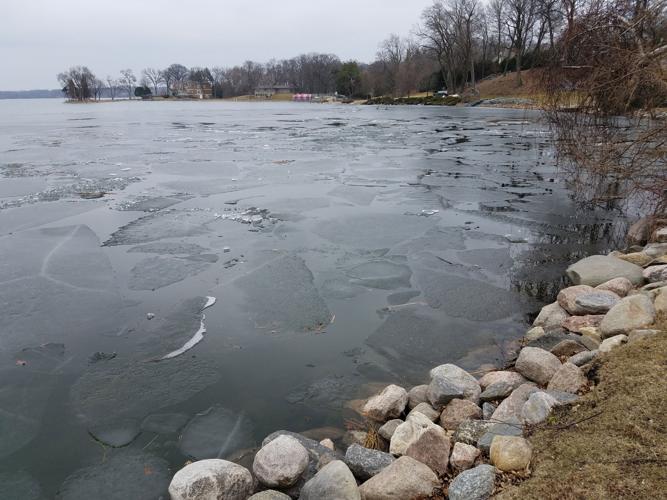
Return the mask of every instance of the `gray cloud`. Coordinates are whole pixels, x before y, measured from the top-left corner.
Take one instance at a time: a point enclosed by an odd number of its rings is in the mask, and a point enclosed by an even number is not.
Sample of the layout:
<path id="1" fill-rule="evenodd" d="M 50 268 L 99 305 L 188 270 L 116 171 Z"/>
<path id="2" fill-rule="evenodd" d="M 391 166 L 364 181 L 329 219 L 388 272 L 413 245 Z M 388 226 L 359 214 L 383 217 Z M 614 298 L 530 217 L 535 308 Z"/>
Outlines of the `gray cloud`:
<path id="1" fill-rule="evenodd" d="M 231 2 L 227 0 L 119 0 L 104 2 L 73 0 L 35 0 L 21 2 L 13 1 L 2 6 L 0 20 L 0 89 L 57 88 L 56 74 L 72 65 L 86 64 L 99 76 L 116 75 L 123 68 L 130 67 L 138 74 L 143 67 L 164 67 L 174 62 L 192 66 L 227 66 L 239 64 L 248 59 L 263 62 L 272 58 L 281 59 L 307 52 L 332 52 L 344 59 L 372 60 L 380 41 L 393 31 L 406 36 L 416 24 L 423 9 L 432 0 L 339 0 L 335 2 L 317 2 L 301 0 L 263 0 Z"/>

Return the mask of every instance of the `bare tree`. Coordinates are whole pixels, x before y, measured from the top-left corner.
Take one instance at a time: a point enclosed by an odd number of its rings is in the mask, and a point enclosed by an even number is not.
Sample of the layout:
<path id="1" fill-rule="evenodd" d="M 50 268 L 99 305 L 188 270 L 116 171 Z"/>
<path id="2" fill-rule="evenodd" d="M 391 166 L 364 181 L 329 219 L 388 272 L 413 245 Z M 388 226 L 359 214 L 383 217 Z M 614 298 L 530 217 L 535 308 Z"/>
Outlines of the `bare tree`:
<path id="1" fill-rule="evenodd" d="M 170 94 L 174 90 L 180 90 L 188 76 L 189 72 L 187 68 L 180 64 L 172 64 L 162 72 L 163 79 L 167 88 L 167 93 Z"/>
<path id="2" fill-rule="evenodd" d="M 94 74 L 85 66 L 76 66 L 62 73 L 58 74 L 57 78 L 62 86 L 63 93 L 73 100 L 85 101 L 93 97 L 95 81 L 97 80 Z"/>
<path id="3" fill-rule="evenodd" d="M 667 213 L 667 120 L 656 118 L 655 109 L 667 102 L 667 86 L 662 65 L 667 51 L 667 23 L 664 0 L 647 0 L 637 3 L 620 0 L 611 0 L 594 5 L 584 14 L 573 18 L 571 26 L 562 35 L 558 48 L 561 57 L 553 60 L 546 72 L 544 86 L 549 99 L 546 106 L 547 116 L 554 130 L 561 164 L 576 191 L 584 200 L 610 207 L 622 207 L 644 212 Z"/>
<path id="4" fill-rule="evenodd" d="M 523 58 L 529 43 L 535 21 L 536 5 L 536 0 L 507 0 L 506 18 L 505 22 L 507 27 L 509 36 L 516 60 L 516 85 L 521 86 L 523 82 L 521 73 Z"/>
<path id="5" fill-rule="evenodd" d="M 125 69 L 121 71 L 121 75 L 119 81 L 120 86 L 126 90 L 128 94 L 128 98 L 132 100 L 135 86 L 137 80 L 136 77 L 131 69 Z"/>
<path id="6" fill-rule="evenodd" d="M 162 72 L 156 69 L 148 67 L 150 68 L 145 68 L 142 72 L 142 78 L 144 85 L 148 86 L 152 86 L 154 91 L 154 95 L 157 96 L 158 94 L 158 88 L 161 83 L 164 83 L 164 80 Z"/>
<path id="7" fill-rule="evenodd" d="M 117 81 L 114 79 L 109 75 L 107 75 L 106 80 L 108 91 L 112 101 L 115 100 L 117 87 L 118 85 Z"/>

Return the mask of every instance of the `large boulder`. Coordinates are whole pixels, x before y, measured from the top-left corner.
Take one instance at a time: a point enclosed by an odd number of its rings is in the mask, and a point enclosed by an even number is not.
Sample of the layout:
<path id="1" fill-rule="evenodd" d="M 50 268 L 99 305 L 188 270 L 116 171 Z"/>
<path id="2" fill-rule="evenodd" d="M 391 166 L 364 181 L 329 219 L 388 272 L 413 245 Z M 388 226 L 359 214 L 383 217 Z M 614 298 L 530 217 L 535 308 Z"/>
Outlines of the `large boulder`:
<path id="1" fill-rule="evenodd" d="M 196 462 L 187 465 L 175 474 L 169 486 L 169 493 L 172 500 L 205 500 L 222 498 L 230 500 L 245 500 L 252 494 L 254 483 L 251 473 L 246 468 L 228 461 L 216 459 L 209 459 Z"/>
<path id="2" fill-rule="evenodd" d="M 591 286 L 585 285 L 577 285 L 565 288 L 560 291 L 557 296 L 557 302 L 562 308 L 570 314 L 575 315 L 584 314 L 579 312 L 575 302 L 576 298 L 582 295 L 593 292 L 594 290 Z"/>
<path id="3" fill-rule="evenodd" d="M 633 330 L 645 328 L 653 324 L 656 318 L 656 312 L 653 304 L 650 298 L 642 294 L 636 294 L 623 299 L 606 314 L 600 325 L 600 332 L 603 338 L 608 338 L 617 335 L 624 334 L 626 335 Z"/>
<path id="4" fill-rule="evenodd" d="M 318 500 L 325 499 L 348 500 L 360 500 L 361 496 L 355 479 L 352 473 L 345 463 L 339 460 L 336 460 L 329 463 L 319 470 L 316 475 L 305 484 L 301 491 L 300 500 Z"/>
<path id="5" fill-rule="evenodd" d="M 454 445 L 450 459 L 450 463 L 453 469 L 459 472 L 467 470 L 471 468 L 480 454 L 480 450 L 474 446 L 465 443 L 457 442 Z"/>
<path id="6" fill-rule="evenodd" d="M 406 421 L 398 426 L 392 436 L 390 443 L 390 453 L 397 456 L 405 454 L 408 448 L 412 443 L 416 442 L 423 433 L 430 428 L 439 428 L 429 418 L 420 413 L 412 413 L 406 420 Z"/>
<path id="7" fill-rule="evenodd" d="M 391 454 L 376 450 L 366 448 L 357 444 L 353 444 L 347 449 L 344 460 L 352 472 L 359 480 L 364 481 L 376 475 L 396 460 Z"/>
<path id="8" fill-rule="evenodd" d="M 561 342 L 551 349 L 550 352 L 560 359 L 563 358 L 568 358 L 573 355 L 588 350 L 586 346 L 582 345 L 583 337 L 577 338 L 573 336 L 575 338 L 565 340 Z"/>
<path id="9" fill-rule="evenodd" d="M 522 437 L 516 436 L 496 436 L 493 440 L 490 450 L 490 458 L 495 467 L 504 472 L 521 471 L 526 470 L 530 464 L 532 457 L 532 448 L 529 442 Z"/>
<path id="10" fill-rule="evenodd" d="M 523 432 L 524 424 L 518 419 L 507 422 L 495 423 L 491 426 L 488 429 L 477 441 L 477 447 L 485 454 L 489 454 L 491 445 L 493 440 L 496 436 L 523 436 Z"/>
<path id="11" fill-rule="evenodd" d="M 420 435 L 418 439 L 410 445 L 406 451 L 405 455 L 413 458 L 426 465 L 437 474 L 441 476 L 446 474 L 449 463 L 449 456 L 451 445 L 450 439 L 444 429 L 436 426 L 428 429 Z"/>
<path id="12" fill-rule="evenodd" d="M 576 394 L 586 386 L 587 380 L 580 368 L 574 364 L 566 362 L 560 368 L 551 379 L 547 387 L 548 390 L 562 391 Z"/>
<path id="13" fill-rule="evenodd" d="M 484 464 L 463 472 L 456 476 L 449 486 L 448 493 L 449 500 L 487 500 L 493 494 L 495 483 L 495 469 L 493 466 Z"/>
<path id="14" fill-rule="evenodd" d="M 475 445 L 478 441 L 494 424 L 492 421 L 472 420 L 464 420 L 459 426 L 454 433 L 452 438 L 454 442 L 461 442 L 466 444 Z"/>
<path id="15" fill-rule="evenodd" d="M 510 423 L 521 419 L 521 413 L 523 406 L 532 393 L 540 391 L 533 383 L 530 384 L 523 384 L 512 392 L 512 394 L 501 403 L 493 414 L 491 420 L 498 422 L 506 422 Z"/>
<path id="16" fill-rule="evenodd" d="M 533 323 L 533 326 L 538 327 L 542 327 L 547 330 L 555 327 L 559 327 L 563 321 L 569 317 L 569 314 L 556 302 L 543 307 Z"/>
<path id="17" fill-rule="evenodd" d="M 663 316 L 667 316 L 667 287 L 659 288 L 656 294 L 654 302 L 654 308 L 657 314 Z"/>
<path id="18" fill-rule="evenodd" d="M 642 267 L 650 263 L 653 259 L 652 257 L 642 252 L 633 252 L 626 254 L 622 255 L 618 255 L 618 258 L 627 262 L 629 262 Z"/>
<path id="19" fill-rule="evenodd" d="M 558 399 L 544 392 L 534 392 L 524 404 L 521 410 L 521 417 L 523 422 L 528 425 L 536 425 L 545 421 L 553 409 L 555 407 L 559 405 Z"/>
<path id="20" fill-rule="evenodd" d="M 454 399 L 444 408 L 440 416 L 440 425 L 447 430 L 455 430 L 464 421 L 470 419 L 480 419 L 482 416 L 482 412 L 481 408 L 471 401 L 460 399 Z"/>
<path id="21" fill-rule="evenodd" d="M 422 500 L 429 497 L 440 484 L 437 476 L 429 467 L 410 457 L 402 456 L 378 474 L 361 485 L 359 489 L 363 500 Z"/>
<path id="22" fill-rule="evenodd" d="M 515 365 L 516 370 L 525 377 L 542 385 L 546 385 L 560 367 L 561 363 L 555 355 L 543 349 L 532 347 L 524 347 L 521 351 Z"/>
<path id="23" fill-rule="evenodd" d="M 637 245 L 645 245 L 649 238 L 655 219 L 653 216 L 646 216 L 639 219 L 629 227 L 626 236 L 626 241 L 630 246 Z"/>
<path id="24" fill-rule="evenodd" d="M 370 398 L 364 406 L 362 412 L 367 417 L 376 421 L 383 422 L 401 416 L 407 406 L 408 400 L 408 394 L 406 390 L 401 387 L 394 385 L 389 385 L 379 394 Z"/>
<path id="25" fill-rule="evenodd" d="M 566 274 L 573 284 L 578 285 L 587 285 L 595 287 L 612 279 L 621 277 L 626 278 L 635 285 L 640 285 L 644 283 L 643 270 L 641 267 L 614 257 L 599 255 L 594 255 L 581 260 L 566 269 Z"/>
<path id="26" fill-rule="evenodd" d="M 598 290 L 603 290 L 610 291 L 616 294 L 620 297 L 625 297 L 633 288 L 633 283 L 626 278 L 620 277 L 622 278 L 615 278 L 611 280 L 605 282 L 595 287 Z"/>
<path id="27" fill-rule="evenodd" d="M 309 465 L 309 454 L 305 447 L 293 437 L 285 435 L 281 435 L 262 447 L 255 456 L 253 464 L 253 473 L 262 484 L 269 487 L 286 488 L 295 484 Z"/>
<path id="28" fill-rule="evenodd" d="M 441 408 L 454 398 L 459 397 L 478 403 L 481 389 L 476 379 L 466 371 L 455 365 L 451 364 L 445 364 L 432 369 L 429 373 L 432 379 L 427 392 L 427 396 L 433 407 L 438 409 Z"/>

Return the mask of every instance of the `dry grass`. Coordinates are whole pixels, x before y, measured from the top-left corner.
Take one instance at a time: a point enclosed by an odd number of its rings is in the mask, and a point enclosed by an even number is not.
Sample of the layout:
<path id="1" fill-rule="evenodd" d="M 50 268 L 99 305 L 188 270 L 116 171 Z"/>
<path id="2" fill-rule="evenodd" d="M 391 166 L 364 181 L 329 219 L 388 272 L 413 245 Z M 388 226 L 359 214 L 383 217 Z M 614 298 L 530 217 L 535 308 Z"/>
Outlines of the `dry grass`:
<path id="1" fill-rule="evenodd" d="M 661 335 L 619 348 L 594 363 L 588 375 L 599 384 L 574 407 L 560 409 L 550 418 L 550 428 L 537 431 L 530 439 L 534 447 L 533 476 L 518 486 L 509 487 L 496 496 L 501 499 L 576 499 L 667 498 L 667 335 Z M 658 326 L 665 328 L 664 317 Z"/>
<path id="2" fill-rule="evenodd" d="M 516 74 L 513 72 L 506 75 L 501 75 L 478 82 L 477 87 L 481 98 L 513 97 L 522 98 L 533 98 L 540 93 L 539 86 L 541 74 L 538 70 L 523 70 L 522 75 L 523 85 L 518 87 L 516 84 Z"/>

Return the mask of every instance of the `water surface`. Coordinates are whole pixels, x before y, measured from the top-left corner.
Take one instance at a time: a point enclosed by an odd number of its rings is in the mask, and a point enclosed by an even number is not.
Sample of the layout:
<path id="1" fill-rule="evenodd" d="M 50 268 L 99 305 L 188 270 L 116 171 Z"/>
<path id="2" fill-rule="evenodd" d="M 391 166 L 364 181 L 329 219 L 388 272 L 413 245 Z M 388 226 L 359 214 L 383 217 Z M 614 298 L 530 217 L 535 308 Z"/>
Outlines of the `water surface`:
<path id="1" fill-rule="evenodd" d="M 0 101 L 0 478 L 2 498 L 93 498 L 105 484 L 124 483 L 118 498 L 160 496 L 171 473 L 188 459 L 239 456 L 239 450 L 251 448 L 270 432 L 283 427 L 297 432 L 327 426 L 343 429 L 347 400 L 365 396 L 379 383 L 390 381 L 407 385 L 422 383 L 429 367 L 452 361 L 472 371 L 484 364 L 503 364 L 506 347 L 522 335 L 533 314 L 555 293 L 567 261 L 605 248 L 614 214 L 578 211 L 556 170 L 547 134 L 535 112 L 476 108 L 393 107 L 389 108 L 278 103 L 252 104 L 209 102 L 124 102 L 84 105 L 37 101 Z"/>

